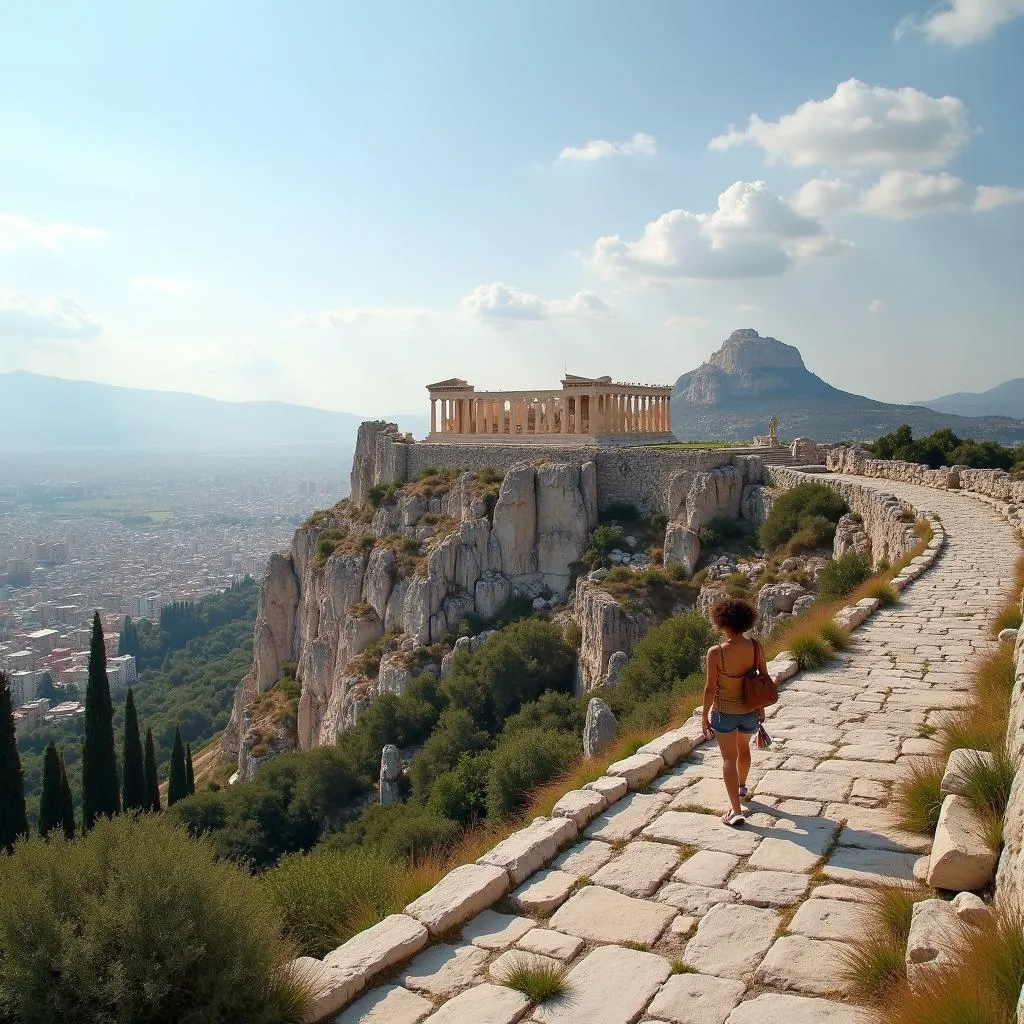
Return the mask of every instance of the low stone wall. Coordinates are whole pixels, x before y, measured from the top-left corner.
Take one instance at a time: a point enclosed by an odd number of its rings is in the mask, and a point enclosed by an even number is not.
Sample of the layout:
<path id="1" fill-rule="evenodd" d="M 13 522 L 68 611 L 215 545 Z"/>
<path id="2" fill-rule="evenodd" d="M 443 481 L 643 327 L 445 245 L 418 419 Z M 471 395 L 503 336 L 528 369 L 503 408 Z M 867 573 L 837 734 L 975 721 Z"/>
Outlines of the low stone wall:
<path id="1" fill-rule="evenodd" d="M 766 467 L 766 475 L 771 486 L 787 490 L 800 484 L 811 482 L 826 485 L 839 492 L 853 512 L 861 515 L 864 530 L 871 542 L 873 560 L 876 565 L 884 561 L 893 564 L 902 558 L 918 544 L 919 539 L 914 530 L 915 512 L 907 508 L 892 494 L 822 473 L 807 474 L 799 470 L 782 467 Z"/>
<path id="2" fill-rule="evenodd" d="M 1018 529 L 1024 529 L 1024 475 L 1007 473 L 1000 470 L 973 469 L 960 466 L 931 469 L 923 464 L 894 460 L 871 459 L 862 449 L 850 447 L 837 447 L 830 451 L 827 458 L 827 467 L 833 472 L 886 479 L 941 489 L 953 489 L 994 499 L 1010 507 L 1001 510 Z"/>

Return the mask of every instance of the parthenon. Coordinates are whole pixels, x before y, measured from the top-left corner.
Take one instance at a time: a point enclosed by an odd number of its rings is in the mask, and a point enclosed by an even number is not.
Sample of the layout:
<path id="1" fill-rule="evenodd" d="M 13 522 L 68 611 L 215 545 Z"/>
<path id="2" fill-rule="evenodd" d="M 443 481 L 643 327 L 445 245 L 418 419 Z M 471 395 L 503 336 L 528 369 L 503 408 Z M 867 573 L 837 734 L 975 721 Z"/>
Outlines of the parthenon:
<path id="1" fill-rule="evenodd" d="M 589 378 L 566 374 L 560 391 L 478 391 L 467 381 L 455 378 L 429 385 L 431 428 L 427 443 L 611 444 L 624 445 L 675 441 L 671 431 L 670 412 L 671 386 L 649 385 L 614 382 L 611 377 Z"/>

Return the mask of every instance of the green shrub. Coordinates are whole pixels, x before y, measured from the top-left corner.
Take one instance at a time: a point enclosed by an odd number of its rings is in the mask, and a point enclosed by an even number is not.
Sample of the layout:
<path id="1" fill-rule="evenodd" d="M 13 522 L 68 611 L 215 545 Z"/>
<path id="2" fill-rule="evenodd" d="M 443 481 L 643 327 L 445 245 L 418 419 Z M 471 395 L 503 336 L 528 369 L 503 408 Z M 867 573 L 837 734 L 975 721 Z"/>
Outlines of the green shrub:
<path id="1" fill-rule="evenodd" d="M 799 528 L 788 541 L 786 549 L 790 555 L 797 555 L 823 548 L 831 548 L 835 533 L 835 524 L 825 517 L 820 515 L 813 515 L 801 519 Z"/>
<path id="2" fill-rule="evenodd" d="M 367 923 L 377 920 L 414 899 L 419 894 L 409 891 L 409 869 L 406 861 L 394 859 L 371 847 L 344 851 L 319 846 L 309 854 L 293 854 L 285 857 L 261 879 L 262 887 L 284 921 L 285 932 L 304 955 L 320 958 L 347 940 Z"/>
<path id="3" fill-rule="evenodd" d="M 832 659 L 832 650 L 828 644 L 818 636 L 810 635 L 792 637 L 787 645 L 794 656 L 800 669 L 810 671 L 822 667 Z"/>
<path id="4" fill-rule="evenodd" d="M 827 599 L 836 599 L 844 597 L 854 590 L 871 575 L 871 565 L 867 558 L 858 552 L 850 550 L 840 557 L 827 563 L 823 568 L 818 580 L 818 596 Z"/>
<path id="5" fill-rule="evenodd" d="M 586 717 L 587 698 L 564 693 L 549 691 L 544 693 L 536 700 L 524 705 L 517 713 L 509 717 L 505 722 L 502 735 L 504 736 L 530 729 L 541 729 L 566 732 L 582 735 Z"/>
<path id="6" fill-rule="evenodd" d="M 495 822 L 507 821 L 525 806 L 532 790 L 564 772 L 578 754 L 579 742 L 577 736 L 545 730 L 525 730 L 503 738 L 494 752 L 488 779 L 487 802 L 488 817 Z"/>
<path id="7" fill-rule="evenodd" d="M 455 766 L 434 781 L 427 806 L 429 811 L 441 817 L 467 825 L 485 816 L 486 810 L 488 778 L 492 760 L 492 752 L 487 750 L 476 754 L 462 754 Z"/>
<path id="8" fill-rule="evenodd" d="M 18 847 L 13 855 L 0 857 L 0 964 L 0 1015 L 20 1024 L 51 1024 L 55 1022 L 133 1022 L 170 1021 L 209 1024 L 243 1020 L 255 1024 L 302 1021 L 308 1005 L 306 995 L 280 971 L 296 951 L 282 936 L 281 918 L 254 878 L 216 859 L 210 845 L 192 839 L 159 816 L 101 820 L 86 837 L 73 841 L 34 839 Z"/>
<path id="9" fill-rule="evenodd" d="M 504 477 L 503 471 L 491 466 L 486 466 L 477 472 L 477 479 L 484 484 L 493 484 L 500 483 Z"/>
<path id="10" fill-rule="evenodd" d="M 385 503 L 392 503 L 395 494 L 398 488 L 395 484 L 375 484 L 370 487 L 367 492 L 367 499 L 370 505 L 374 508 L 378 508 Z"/>
<path id="11" fill-rule="evenodd" d="M 781 494 L 776 500 L 759 532 L 760 542 L 766 549 L 773 550 L 784 544 L 803 527 L 809 527 L 813 531 L 818 528 L 816 517 L 821 517 L 832 525 L 834 535 L 834 525 L 849 509 L 846 503 L 837 492 L 822 484 L 808 483 L 799 485 Z"/>
<path id="12" fill-rule="evenodd" d="M 615 549 L 621 548 L 624 542 L 624 535 L 621 527 L 604 524 L 599 524 L 589 536 L 586 546 L 587 549 L 597 551 L 601 556 Z"/>
<path id="13" fill-rule="evenodd" d="M 702 548 L 706 548 L 714 546 L 716 542 L 716 535 L 710 526 L 706 525 L 701 527 L 698 532 L 698 537 Z"/>
<path id="14" fill-rule="evenodd" d="M 668 619 L 644 635 L 636 645 L 632 655 L 623 669 L 620 686 L 641 699 L 662 691 L 667 691 L 699 669 L 703 664 L 707 649 L 714 643 L 715 635 L 708 621 L 697 612 L 688 612 Z"/>
<path id="15" fill-rule="evenodd" d="M 449 707 L 442 715 L 435 730 L 424 743 L 422 748 L 413 760 L 410 770 L 413 796 L 418 801 L 425 804 L 429 798 L 434 781 L 455 766 L 464 753 L 471 753 L 486 749 L 490 743 L 489 733 L 478 726 L 469 710 L 464 707 Z"/>
<path id="16" fill-rule="evenodd" d="M 383 807 L 378 803 L 371 803 L 359 817 L 349 822 L 341 831 L 328 834 L 316 848 L 346 851 L 362 849 L 374 849 L 389 858 L 407 863 L 416 863 L 424 857 L 450 847 L 461 831 L 459 823 L 439 815 L 414 801 Z"/>

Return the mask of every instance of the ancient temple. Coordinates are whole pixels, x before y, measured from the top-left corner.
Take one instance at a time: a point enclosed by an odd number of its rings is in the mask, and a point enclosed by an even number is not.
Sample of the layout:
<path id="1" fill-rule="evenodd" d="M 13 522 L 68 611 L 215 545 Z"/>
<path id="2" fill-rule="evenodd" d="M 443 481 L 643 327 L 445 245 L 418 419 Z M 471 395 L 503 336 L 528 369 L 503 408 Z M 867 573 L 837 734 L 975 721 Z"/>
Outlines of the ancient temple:
<path id="1" fill-rule="evenodd" d="M 431 428 L 427 443 L 507 443 L 576 445 L 581 444 L 629 445 L 674 442 L 671 430 L 670 403 L 672 387 L 614 382 L 611 377 L 588 378 L 565 374 L 560 391 L 478 391 L 467 381 L 455 378 L 429 385 Z"/>

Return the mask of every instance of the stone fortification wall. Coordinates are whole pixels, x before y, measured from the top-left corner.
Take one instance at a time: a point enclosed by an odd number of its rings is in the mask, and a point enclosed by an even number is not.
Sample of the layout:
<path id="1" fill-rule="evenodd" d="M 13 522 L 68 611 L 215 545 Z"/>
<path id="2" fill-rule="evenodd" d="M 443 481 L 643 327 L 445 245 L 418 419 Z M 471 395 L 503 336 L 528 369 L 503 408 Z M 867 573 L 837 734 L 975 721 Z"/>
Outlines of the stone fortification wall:
<path id="1" fill-rule="evenodd" d="M 668 448 L 569 446 L 514 444 L 447 444 L 407 443 L 394 425 L 375 421 L 364 423 L 359 430 L 351 480 L 351 500 L 357 505 L 364 503 L 369 487 L 376 483 L 401 484 L 413 481 L 426 468 L 453 469 L 477 472 L 489 466 L 503 472 L 518 462 L 566 463 L 579 466 L 592 461 L 596 466 L 598 499 L 602 508 L 617 502 L 631 502 L 644 514 L 659 513 L 671 518 L 678 514 L 682 500 L 697 474 L 733 467 L 739 487 L 762 482 L 762 461 L 756 456 L 712 449 L 690 450 Z"/>
<path id="2" fill-rule="evenodd" d="M 1024 906 L 1024 769 L 1024 667 L 1024 628 L 1017 632 L 1015 647 L 1015 680 L 1007 738 L 1007 752 L 1012 757 L 1017 771 L 1011 791 L 1004 822 L 1004 848 L 1000 859 L 997 877 L 997 892 Z M 1021 610 L 1024 614 L 1024 590 L 1020 597 Z"/>
<path id="3" fill-rule="evenodd" d="M 851 447 L 838 447 L 828 452 L 827 465 L 831 471 L 845 474 L 880 478 L 941 489 L 954 489 L 990 498 L 1009 506 L 1005 511 L 1009 520 L 1019 529 L 1024 528 L 1024 475 L 1007 473 L 1000 470 L 973 469 L 960 466 L 932 469 L 922 464 L 893 460 L 871 459 L 863 449 Z"/>
<path id="4" fill-rule="evenodd" d="M 767 467 L 766 474 L 772 486 L 786 490 L 803 483 L 811 482 L 823 484 L 838 491 L 853 511 L 862 517 L 864 531 L 870 540 L 873 559 L 876 565 L 882 562 L 895 563 L 916 546 L 919 540 L 913 528 L 916 515 L 893 495 L 850 481 L 819 473 L 811 475 L 785 467 Z"/>

